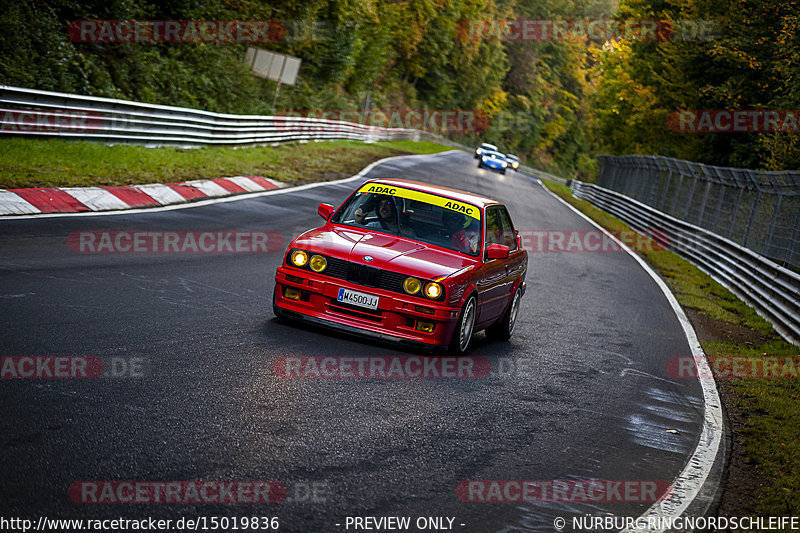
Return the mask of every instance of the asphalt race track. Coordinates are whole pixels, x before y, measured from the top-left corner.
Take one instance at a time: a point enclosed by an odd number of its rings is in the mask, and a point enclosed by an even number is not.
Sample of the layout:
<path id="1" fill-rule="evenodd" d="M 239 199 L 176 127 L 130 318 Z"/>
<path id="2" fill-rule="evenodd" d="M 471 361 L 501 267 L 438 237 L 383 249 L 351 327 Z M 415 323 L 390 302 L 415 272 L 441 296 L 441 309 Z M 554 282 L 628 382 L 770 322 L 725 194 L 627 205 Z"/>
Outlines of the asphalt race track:
<path id="1" fill-rule="evenodd" d="M 359 180 L 183 209 L 116 215 L 0 220 L 0 356 L 89 356 L 135 364 L 136 372 L 121 368 L 119 376 L 93 379 L 0 379 L 2 466 L 0 512 L 4 516 L 64 518 L 278 516 L 281 531 L 344 531 L 347 516 L 454 517 L 454 531 L 554 531 L 553 518 L 585 515 L 639 516 L 652 502 L 592 502 L 477 503 L 460 501 L 455 488 L 464 480 L 674 480 L 697 444 L 703 412 L 702 392 L 696 380 L 672 378 L 665 369 L 671 357 L 692 355 L 678 320 L 660 289 L 634 259 L 625 253 L 530 253 L 526 292 L 514 336 L 508 343 L 490 342 L 479 332 L 469 355 L 488 358 L 493 368 L 489 376 L 478 379 L 286 379 L 275 376 L 272 365 L 280 356 L 329 356 L 420 355 L 369 341 L 276 321 L 271 308 L 274 274 L 286 244 L 301 231 L 319 225 L 318 203 L 341 203 Z M 371 169 L 369 176 L 406 177 L 475 191 L 505 202 L 519 230 L 594 230 L 591 225 L 567 208 L 526 175 L 479 170 L 470 153 L 449 153 L 390 160 Z M 287 486 L 287 499 L 276 504 L 75 504 L 68 493 L 72 483 L 84 480 L 122 481 L 271 480 Z M 279 232 L 285 241 L 276 254 L 81 254 L 66 246 L 69 234 L 84 231 L 262 230 Z"/>

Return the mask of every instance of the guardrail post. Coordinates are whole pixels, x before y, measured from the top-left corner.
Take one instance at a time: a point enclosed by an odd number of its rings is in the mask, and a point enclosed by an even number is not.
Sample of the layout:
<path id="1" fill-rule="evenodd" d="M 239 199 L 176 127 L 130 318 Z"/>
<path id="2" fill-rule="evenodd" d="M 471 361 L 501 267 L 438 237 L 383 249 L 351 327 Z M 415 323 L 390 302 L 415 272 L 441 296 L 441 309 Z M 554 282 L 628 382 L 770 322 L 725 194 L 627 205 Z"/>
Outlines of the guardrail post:
<path id="1" fill-rule="evenodd" d="M 679 180 L 676 189 L 675 193 L 669 213 L 674 214 L 677 207 L 677 203 L 679 198 L 683 182 L 684 176 L 683 172 L 680 172 L 679 176 Z"/>
<path id="2" fill-rule="evenodd" d="M 706 206 L 709 194 L 712 184 L 711 180 L 707 181 L 707 182 L 702 201 L 700 208 L 699 214 L 697 220 L 697 225 L 703 226 L 703 219 Z"/>
<path id="3" fill-rule="evenodd" d="M 660 156 L 655 156 L 654 161 L 658 169 L 657 174 L 657 178 L 651 191 L 651 198 L 649 202 L 649 205 L 655 206 L 659 204 L 662 196 L 661 191 L 662 183 L 666 182 L 665 172 L 666 168 Z"/>
<path id="4" fill-rule="evenodd" d="M 635 172 L 628 163 L 628 160 L 623 158 L 618 158 L 622 163 L 619 167 L 619 169 L 615 176 L 613 189 L 621 192 L 626 187 L 626 183 L 630 180 L 632 175 L 635 177 Z"/>
<path id="5" fill-rule="evenodd" d="M 672 182 L 673 177 L 675 173 L 675 167 L 672 158 L 662 158 L 667 167 L 668 171 L 667 177 L 665 181 L 664 191 L 657 209 L 664 211 L 667 201 L 669 189 Z"/>
<path id="6" fill-rule="evenodd" d="M 792 256 L 795 251 L 795 243 L 797 242 L 798 236 L 800 233 L 800 210 L 798 210 L 795 217 L 792 233 L 788 244 L 786 248 L 786 253 L 784 259 L 784 263 L 792 264 Z"/>
<path id="7" fill-rule="evenodd" d="M 653 189 L 658 180 L 658 168 L 654 160 L 654 156 L 648 156 L 645 160 L 647 172 L 646 171 L 647 176 L 646 180 L 641 185 L 639 189 L 639 193 L 643 202 L 650 203 L 650 199 L 653 194 Z"/>
<path id="8" fill-rule="evenodd" d="M 689 195 L 688 199 L 686 203 L 686 210 L 683 218 L 688 220 L 692 202 L 698 178 L 698 170 L 700 170 L 704 167 L 698 168 L 693 168 L 693 179 L 690 188 Z"/>
<path id="9" fill-rule="evenodd" d="M 760 202 L 761 194 L 760 188 L 756 194 L 756 198 L 753 205 L 743 240 L 743 246 L 747 247 L 748 242 L 750 233 L 754 222 L 756 213 Z"/>
<path id="10" fill-rule="evenodd" d="M 718 167 L 715 171 L 719 180 L 719 181 L 714 184 L 718 192 L 718 198 L 713 217 L 713 221 L 709 227 L 711 230 L 716 232 L 723 202 L 727 192 L 727 187 L 721 171 Z"/>
<path id="11" fill-rule="evenodd" d="M 636 158 L 633 162 L 636 170 L 633 179 L 628 179 L 621 191 L 625 195 L 635 198 L 639 197 L 639 187 L 642 182 L 647 179 L 646 165 L 644 163 L 640 158 Z"/>
<path id="12" fill-rule="evenodd" d="M 733 234 L 735 222 L 740 207 L 743 194 L 745 188 L 739 188 L 739 189 L 735 205 L 732 211 L 728 230 L 727 235 L 728 238 L 733 240 Z"/>
<path id="13" fill-rule="evenodd" d="M 776 199 L 770 222 L 764 242 L 762 252 L 762 254 L 767 255 L 767 250 L 771 247 L 774 230 L 777 218 L 780 208 L 782 199 L 782 195 L 779 193 Z"/>

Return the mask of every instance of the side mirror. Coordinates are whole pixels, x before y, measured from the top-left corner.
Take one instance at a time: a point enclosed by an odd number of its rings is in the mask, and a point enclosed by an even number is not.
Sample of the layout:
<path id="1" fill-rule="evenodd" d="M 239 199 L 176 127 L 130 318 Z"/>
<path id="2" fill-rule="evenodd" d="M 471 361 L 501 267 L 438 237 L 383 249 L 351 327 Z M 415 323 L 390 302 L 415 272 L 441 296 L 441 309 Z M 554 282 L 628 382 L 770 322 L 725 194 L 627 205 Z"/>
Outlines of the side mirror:
<path id="1" fill-rule="evenodd" d="M 506 259 L 509 255 L 510 249 L 508 246 L 500 244 L 492 244 L 487 247 L 487 258 L 491 260 L 494 259 Z"/>
<path id="2" fill-rule="evenodd" d="M 318 213 L 321 217 L 327 221 L 331 216 L 334 213 L 335 209 L 332 205 L 323 203 L 318 206 Z"/>
<path id="3" fill-rule="evenodd" d="M 522 249 L 522 246 L 521 237 L 519 233 L 519 230 L 515 230 L 515 234 L 517 245 L 517 250 Z"/>

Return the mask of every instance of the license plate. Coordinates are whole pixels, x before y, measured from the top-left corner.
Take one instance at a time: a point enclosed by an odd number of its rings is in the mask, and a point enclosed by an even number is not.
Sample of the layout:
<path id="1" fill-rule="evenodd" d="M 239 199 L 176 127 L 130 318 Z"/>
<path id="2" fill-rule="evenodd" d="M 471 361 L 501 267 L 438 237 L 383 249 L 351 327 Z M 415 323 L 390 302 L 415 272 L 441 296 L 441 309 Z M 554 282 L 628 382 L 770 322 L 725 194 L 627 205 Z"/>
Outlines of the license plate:
<path id="1" fill-rule="evenodd" d="M 338 294 L 337 301 L 374 310 L 378 308 L 379 297 L 372 295 L 346 289 L 340 287 Z"/>

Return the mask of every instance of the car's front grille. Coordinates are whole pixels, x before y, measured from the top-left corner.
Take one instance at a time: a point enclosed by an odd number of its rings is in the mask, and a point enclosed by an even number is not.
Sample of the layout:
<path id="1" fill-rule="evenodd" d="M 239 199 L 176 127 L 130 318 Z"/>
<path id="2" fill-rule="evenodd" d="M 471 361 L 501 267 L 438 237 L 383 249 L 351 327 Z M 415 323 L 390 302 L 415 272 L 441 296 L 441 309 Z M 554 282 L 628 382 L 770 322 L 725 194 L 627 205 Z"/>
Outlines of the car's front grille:
<path id="1" fill-rule="evenodd" d="M 354 262 L 347 261 L 339 258 L 327 257 L 328 266 L 322 274 L 328 276 L 339 279 L 345 280 L 352 283 L 369 287 L 374 287 L 395 292 L 404 292 L 402 288 L 402 283 L 405 277 L 401 274 Z"/>
<path id="2" fill-rule="evenodd" d="M 407 276 L 402 274 L 390 271 L 383 271 L 382 274 L 381 284 L 384 289 L 395 292 L 406 293 L 403 289 L 403 282 Z"/>
<path id="3" fill-rule="evenodd" d="M 348 267 L 350 263 L 348 261 L 337 258 L 327 257 L 327 269 L 321 274 L 340 279 L 347 279 Z"/>
<path id="4" fill-rule="evenodd" d="M 382 272 L 380 269 L 361 264 L 350 262 L 348 266 L 347 275 L 347 281 L 357 284 L 372 287 L 381 287 L 381 276 Z"/>

